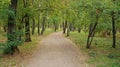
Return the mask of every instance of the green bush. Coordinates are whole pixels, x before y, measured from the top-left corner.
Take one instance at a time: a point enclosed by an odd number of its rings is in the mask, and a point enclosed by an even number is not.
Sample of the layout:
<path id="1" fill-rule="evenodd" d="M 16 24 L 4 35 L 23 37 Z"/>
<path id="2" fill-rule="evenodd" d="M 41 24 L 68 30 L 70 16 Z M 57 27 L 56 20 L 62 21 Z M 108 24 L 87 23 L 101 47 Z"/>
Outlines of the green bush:
<path id="1" fill-rule="evenodd" d="M 21 34 L 22 35 L 20 31 L 18 31 L 13 34 L 7 34 L 7 38 L 8 38 L 10 39 L 5 42 L 6 43 L 1 43 L 0 46 L 1 49 L 4 54 L 12 54 L 19 49 L 17 47 L 21 45 L 24 41 L 23 39 L 20 39 Z"/>
<path id="2" fill-rule="evenodd" d="M 14 53 L 16 48 L 18 48 L 16 47 L 20 45 L 25 41 L 21 41 L 17 40 L 18 41 L 9 41 L 5 43 L 4 42 L 3 53 L 6 54 L 13 54 Z"/>

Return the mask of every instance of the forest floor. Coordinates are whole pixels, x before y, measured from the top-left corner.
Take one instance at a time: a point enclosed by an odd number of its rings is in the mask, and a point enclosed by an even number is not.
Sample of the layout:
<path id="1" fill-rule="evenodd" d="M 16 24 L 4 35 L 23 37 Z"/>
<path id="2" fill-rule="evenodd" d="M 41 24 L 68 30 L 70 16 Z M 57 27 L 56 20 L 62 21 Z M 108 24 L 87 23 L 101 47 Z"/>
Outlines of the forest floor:
<path id="1" fill-rule="evenodd" d="M 116 44 L 116 48 L 112 48 L 111 45 L 112 47 L 112 35 L 110 36 L 101 36 L 100 34 L 96 34 L 93 40 L 91 47 L 91 49 L 86 49 L 86 45 L 87 37 L 88 33 L 83 31 L 80 32 L 82 33 L 78 33 L 77 31 L 72 32 L 70 33 L 70 37 L 69 38 L 79 47 L 82 52 L 86 53 L 88 57 L 87 62 L 89 65 L 94 65 L 94 67 L 120 67 L 120 33 L 117 33 Z"/>
<path id="2" fill-rule="evenodd" d="M 68 39 L 63 36 L 62 33 L 63 32 L 56 32 L 58 33 L 54 33 L 48 36 L 42 40 L 40 42 L 38 46 L 38 49 L 34 53 L 31 58 L 30 58 L 23 62 L 24 63 L 25 61 L 25 67 L 88 67 L 88 64 L 86 62 L 87 57 L 83 54 L 77 46 Z"/>

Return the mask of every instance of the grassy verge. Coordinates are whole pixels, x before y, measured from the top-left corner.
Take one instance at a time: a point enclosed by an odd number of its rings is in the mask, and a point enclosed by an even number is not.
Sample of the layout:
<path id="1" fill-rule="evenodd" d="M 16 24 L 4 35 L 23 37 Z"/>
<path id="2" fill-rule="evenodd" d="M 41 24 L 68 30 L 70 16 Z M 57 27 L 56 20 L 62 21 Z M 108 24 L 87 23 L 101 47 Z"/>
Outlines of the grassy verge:
<path id="1" fill-rule="evenodd" d="M 88 63 L 95 66 L 96 67 L 120 67 L 120 38 L 117 38 L 117 48 L 114 48 L 116 49 L 111 48 L 112 42 L 112 38 L 110 37 L 98 37 L 100 36 L 95 37 L 92 43 L 91 49 L 86 49 L 85 46 L 86 48 L 86 44 L 87 34 L 83 32 L 79 33 L 75 32 L 71 32 L 70 37 L 70 39 L 74 41 L 81 49 L 83 52 L 87 53 L 88 57 L 89 55 Z"/>
<path id="2" fill-rule="evenodd" d="M 47 36 L 48 35 L 53 32 L 51 29 L 46 29 L 46 30 L 42 36 L 38 36 L 37 32 L 35 30 L 35 35 L 33 35 L 31 36 L 32 42 L 27 42 L 23 44 L 23 45 L 19 47 L 21 51 L 21 52 L 29 54 L 33 53 L 31 52 L 34 51 L 34 50 L 38 44 L 40 40 Z"/>
<path id="3" fill-rule="evenodd" d="M 35 31 L 35 35 L 33 35 L 31 36 L 32 40 L 32 42 L 24 43 L 23 45 L 19 46 L 20 52 L 21 53 L 16 53 L 13 55 L 4 55 L 0 54 L 0 67 L 23 67 L 20 63 L 25 59 L 29 58 L 36 49 L 39 42 L 39 41 L 54 31 L 50 30 L 52 29 L 46 29 L 46 31 L 45 31 L 43 36 L 39 36 L 37 35 L 37 31 Z M 0 39 L 4 39 L 5 37 L 2 35 L 0 35 L 2 38 L 0 38 Z"/>

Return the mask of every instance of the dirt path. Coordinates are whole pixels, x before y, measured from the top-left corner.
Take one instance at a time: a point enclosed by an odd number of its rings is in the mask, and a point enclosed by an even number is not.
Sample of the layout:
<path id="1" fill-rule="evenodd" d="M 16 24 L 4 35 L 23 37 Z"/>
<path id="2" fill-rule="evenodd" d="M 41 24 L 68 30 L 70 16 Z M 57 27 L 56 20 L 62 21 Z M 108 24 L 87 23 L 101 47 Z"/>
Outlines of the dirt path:
<path id="1" fill-rule="evenodd" d="M 57 32 L 59 33 L 54 33 L 50 35 L 41 41 L 39 47 L 38 45 L 38 50 L 29 61 L 29 63 L 28 61 L 25 67 L 87 67 L 87 64 L 85 62 L 85 58 L 79 50 L 79 48 L 78 48 L 68 39 L 64 37 L 63 36 L 61 32 Z"/>

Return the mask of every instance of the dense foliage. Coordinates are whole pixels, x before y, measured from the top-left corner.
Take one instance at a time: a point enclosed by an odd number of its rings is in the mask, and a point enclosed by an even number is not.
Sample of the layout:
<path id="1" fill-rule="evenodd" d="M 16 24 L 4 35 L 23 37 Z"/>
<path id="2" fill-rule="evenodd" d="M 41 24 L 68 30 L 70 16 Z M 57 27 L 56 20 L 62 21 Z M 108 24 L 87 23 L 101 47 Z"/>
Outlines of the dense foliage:
<path id="1" fill-rule="evenodd" d="M 90 48 L 91 43 L 96 32 L 97 34 L 104 36 L 111 36 L 111 32 L 113 35 L 113 43 L 112 47 L 115 48 L 116 46 L 116 34 L 120 32 L 120 26 L 119 28 L 120 22 L 120 4 L 119 0 L 61 0 L 63 1 L 59 0 L 0 0 L 0 23 L 1 31 L 5 30 L 4 31 L 7 35 L 7 39 L 6 44 L 7 42 L 8 46 L 5 50 L 9 48 L 9 47 L 14 49 L 13 50 L 12 53 L 14 53 L 16 49 L 18 49 L 17 47 L 19 44 L 17 46 L 16 42 L 18 43 L 20 43 L 16 41 L 23 41 L 28 42 L 32 41 L 31 38 L 31 30 L 33 35 L 35 35 L 34 34 L 36 27 L 38 31 L 38 35 L 43 35 L 46 28 L 51 28 L 55 30 L 53 31 L 57 31 L 59 28 L 63 28 L 63 33 L 67 33 L 67 36 L 69 36 L 70 31 L 78 30 L 79 33 L 82 30 L 89 33 L 88 36 L 87 44 L 86 48 Z M 10 50 L 10 55 L 12 49 L 6 51 L 8 51 L 8 54 Z M 16 46 L 13 46 L 14 45 Z"/>

